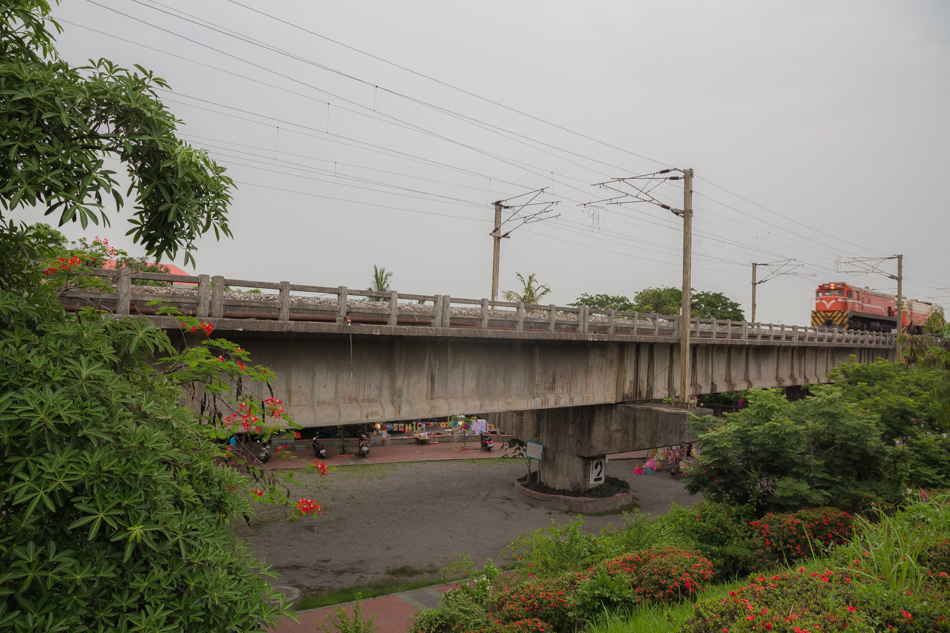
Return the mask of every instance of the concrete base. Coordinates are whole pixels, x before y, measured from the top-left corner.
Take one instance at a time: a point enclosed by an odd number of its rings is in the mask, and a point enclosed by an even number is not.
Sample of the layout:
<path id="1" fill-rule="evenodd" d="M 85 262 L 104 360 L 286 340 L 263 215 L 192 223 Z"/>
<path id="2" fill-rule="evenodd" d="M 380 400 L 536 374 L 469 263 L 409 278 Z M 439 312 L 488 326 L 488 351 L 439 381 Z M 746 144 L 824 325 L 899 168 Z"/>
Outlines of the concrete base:
<path id="1" fill-rule="evenodd" d="M 540 493 L 529 489 L 515 481 L 516 491 L 535 505 L 549 509 L 574 514 L 591 514 L 611 512 L 627 509 L 635 504 L 637 499 L 634 492 L 604 497 L 578 497 Z"/>
<path id="2" fill-rule="evenodd" d="M 542 481 L 551 488 L 566 490 L 586 490 L 591 488 L 591 467 L 609 454 L 678 445 L 697 439 L 688 433 L 687 423 L 694 415 L 699 417 L 712 414 L 711 410 L 698 408 L 689 410 L 675 409 L 669 405 L 645 404 L 621 404 L 524 411 L 488 415 L 489 422 L 507 430 L 512 436 L 525 441 L 537 442 L 545 447 L 540 469 Z"/>

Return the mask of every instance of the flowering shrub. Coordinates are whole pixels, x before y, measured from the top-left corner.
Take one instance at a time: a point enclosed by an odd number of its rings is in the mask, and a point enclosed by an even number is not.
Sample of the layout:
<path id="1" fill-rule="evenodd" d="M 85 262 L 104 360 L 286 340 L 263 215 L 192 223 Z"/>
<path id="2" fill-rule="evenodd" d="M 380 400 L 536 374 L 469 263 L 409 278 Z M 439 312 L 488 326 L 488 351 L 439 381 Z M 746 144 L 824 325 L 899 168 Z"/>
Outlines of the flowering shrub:
<path id="1" fill-rule="evenodd" d="M 680 633 L 745 633 L 755 631 L 779 631 L 791 633 L 813 633 L 833 631 L 872 631 L 866 612 L 860 605 L 853 588 L 839 575 L 832 571 L 806 573 L 802 568 L 799 572 L 783 573 L 752 578 L 747 585 L 730 592 L 728 596 L 716 601 L 707 601 L 696 606 L 694 613 L 681 627 Z"/>
<path id="2" fill-rule="evenodd" d="M 537 619 L 530 619 L 530 618 L 507 623 L 496 623 L 477 629 L 472 630 L 470 633 L 550 633 L 555 630 L 550 624 Z"/>
<path id="3" fill-rule="evenodd" d="M 761 520 L 749 522 L 754 531 L 763 538 L 766 550 L 789 561 L 808 556 L 844 544 L 853 533 L 854 528 L 852 516 L 846 512 L 831 508 L 801 510 L 793 514 L 767 514 Z"/>
<path id="4" fill-rule="evenodd" d="M 549 623 L 556 631 L 570 631 L 575 623 L 575 613 L 578 606 L 570 590 L 577 578 L 572 573 L 563 577 L 533 581 L 501 592 L 490 600 L 488 606 L 488 618 L 490 622 L 511 623 L 528 619 Z"/>
<path id="5" fill-rule="evenodd" d="M 718 579 L 742 577 L 750 573 L 774 567 L 781 559 L 765 548 L 761 537 L 749 529 L 749 523 L 753 516 L 750 508 L 734 507 L 719 503 L 701 502 L 690 508 L 674 506 L 656 522 L 657 545 L 676 545 L 687 548 L 700 554 L 712 562 Z"/>
<path id="6" fill-rule="evenodd" d="M 675 548 L 668 548 L 642 551 L 606 561 L 601 567 L 608 575 L 623 577 L 633 590 L 637 603 L 654 602 L 664 604 L 676 602 L 707 587 L 714 576 L 713 565 L 709 560 L 693 552 Z"/>

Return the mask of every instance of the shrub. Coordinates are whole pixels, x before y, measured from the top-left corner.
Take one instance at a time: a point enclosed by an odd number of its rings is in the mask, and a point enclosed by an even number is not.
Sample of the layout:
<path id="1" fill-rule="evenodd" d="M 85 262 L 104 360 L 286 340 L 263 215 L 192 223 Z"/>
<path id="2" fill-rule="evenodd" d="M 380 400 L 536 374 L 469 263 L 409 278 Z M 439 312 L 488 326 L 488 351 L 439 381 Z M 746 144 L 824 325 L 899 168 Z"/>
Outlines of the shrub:
<path id="1" fill-rule="evenodd" d="M 467 633 L 550 633 L 553 629 L 552 625 L 537 619 L 525 619 L 507 623 L 502 623 L 498 622 L 477 630 Z"/>
<path id="2" fill-rule="evenodd" d="M 578 577 L 572 573 L 561 577 L 533 581 L 501 592 L 488 602 L 489 620 L 501 623 L 511 623 L 522 620 L 535 619 L 548 623 L 558 631 L 567 631 L 572 629 L 576 619 L 577 604 L 572 592 Z"/>
<path id="3" fill-rule="evenodd" d="M 595 535 L 581 529 L 584 523 L 583 518 L 579 516 L 567 524 L 558 527 L 552 518 L 552 527 L 538 529 L 532 532 L 524 534 L 509 544 L 507 557 L 514 559 L 513 566 L 515 570 L 532 577 L 544 578 L 556 576 L 565 572 L 576 571 L 589 567 L 602 559 L 601 548 Z"/>
<path id="4" fill-rule="evenodd" d="M 749 522 L 754 531 L 764 539 L 764 546 L 770 552 L 789 561 L 825 552 L 833 547 L 844 544 L 853 533 L 854 529 L 852 515 L 833 508 L 822 508 L 818 509 L 801 510 L 793 514 L 767 514 L 762 519 Z"/>
<path id="5" fill-rule="evenodd" d="M 623 512 L 621 526 L 615 529 L 610 523 L 602 530 L 595 542 L 598 547 L 598 555 L 603 558 L 615 557 L 631 552 L 646 549 L 653 546 L 655 537 L 656 518 L 650 515 L 641 514 L 636 509 L 631 512 Z"/>
<path id="6" fill-rule="evenodd" d="M 727 597 L 698 604 L 693 614 L 683 625 L 679 633 L 720 633 L 727 630 L 731 633 L 743 633 L 751 631 L 840 631 L 846 628 L 850 631 L 872 630 L 861 626 L 862 616 L 858 613 L 852 589 L 831 571 L 806 573 L 800 572 L 782 573 L 769 576 L 762 575 L 751 579 L 747 585 L 729 593 Z"/>
<path id="7" fill-rule="evenodd" d="M 749 529 L 749 523 L 753 517 L 750 508 L 734 507 L 718 503 L 701 502 L 690 508 L 674 507 L 658 520 L 655 532 L 660 545 L 677 546 L 696 551 L 712 562 L 718 578 L 734 578 L 744 576 L 755 571 L 762 571 L 778 563 L 778 558 L 765 549 L 762 539 Z"/>
<path id="8" fill-rule="evenodd" d="M 636 595 L 636 603 L 653 602 L 664 604 L 676 602 L 706 588 L 714 576 L 713 565 L 709 560 L 693 552 L 674 548 L 641 551 L 606 561 L 602 568 L 608 575 L 623 577 Z"/>
<path id="9" fill-rule="evenodd" d="M 621 611 L 637 605 L 641 600 L 625 577 L 618 574 L 610 574 L 602 566 L 595 574 L 586 577 L 577 587 L 576 596 L 580 616 L 586 620 L 590 621 L 606 612 L 611 613 Z"/>
<path id="10" fill-rule="evenodd" d="M 438 608 L 423 610 L 414 615 L 408 633 L 457 633 L 461 631 L 475 631 L 483 629 L 489 625 L 488 615 L 483 605 L 474 600 L 472 593 L 459 588 L 447 591 L 443 596 Z"/>

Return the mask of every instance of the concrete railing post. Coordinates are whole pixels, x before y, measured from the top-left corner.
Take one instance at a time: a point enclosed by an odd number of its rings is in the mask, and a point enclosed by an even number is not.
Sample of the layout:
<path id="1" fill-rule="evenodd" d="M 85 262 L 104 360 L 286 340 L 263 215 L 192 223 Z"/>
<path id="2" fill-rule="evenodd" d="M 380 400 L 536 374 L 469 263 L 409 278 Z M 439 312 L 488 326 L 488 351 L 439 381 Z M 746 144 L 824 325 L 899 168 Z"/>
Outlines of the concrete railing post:
<path id="1" fill-rule="evenodd" d="M 390 292 L 388 325 L 392 327 L 397 326 L 398 320 L 398 294 L 395 290 Z"/>
<path id="2" fill-rule="evenodd" d="M 557 315 L 556 310 L 556 305 L 552 304 L 548 306 L 549 314 L 548 329 L 551 333 L 556 331 L 556 319 Z"/>
<path id="3" fill-rule="evenodd" d="M 578 317 L 578 332 L 583 333 L 587 333 L 589 330 L 589 307 L 585 306 L 581 306 L 579 310 Z"/>
<path id="4" fill-rule="evenodd" d="M 488 298 L 483 298 L 481 304 L 481 329 L 488 330 L 490 307 Z"/>
<path id="5" fill-rule="evenodd" d="M 524 326 L 525 306 L 523 302 L 519 302 L 517 309 L 517 320 L 516 331 L 523 332 Z"/>
<path id="6" fill-rule="evenodd" d="M 434 303 L 433 308 L 433 320 L 432 327 L 442 327 L 442 313 L 443 299 L 442 295 L 435 295 Z"/>
<path id="7" fill-rule="evenodd" d="M 443 303 L 442 307 L 443 313 L 441 322 L 443 327 L 447 328 L 451 327 L 451 298 L 448 294 L 443 297 Z"/>
<path id="8" fill-rule="evenodd" d="M 749 324 L 747 321 L 743 321 L 741 328 L 741 340 L 748 340 L 749 332 Z"/>
<path id="9" fill-rule="evenodd" d="M 279 284 L 279 305 L 278 322 L 290 322 L 290 282 L 286 281 L 281 281 Z"/>
<path id="10" fill-rule="evenodd" d="M 116 303 L 115 314 L 118 316 L 128 316 L 130 312 L 131 284 L 131 269 L 124 267 L 119 270 L 119 274 L 116 285 Z"/>
<path id="11" fill-rule="evenodd" d="M 210 291 L 211 287 L 210 276 L 206 274 L 199 275 L 198 290 L 198 301 L 196 311 L 196 315 L 199 319 L 208 317 L 210 312 L 210 306 L 211 300 Z"/>
<path id="12" fill-rule="evenodd" d="M 652 318 L 654 323 L 653 334 L 655 336 L 659 336 L 660 323 L 659 314 L 657 313 L 653 313 L 651 318 Z M 679 332 L 678 321 L 674 321 L 674 326 L 677 332 Z M 676 318 L 679 319 L 679 317 Z"/>
<path id="13" fill-rule="evenodd" d="M 212 276 L 211 289 L 211 314 L 212 318 L 219 318 L 223 317 L 224 305 L 224 289 L 225 285 L 223 276 L 219 275 Z"/>
<path id="14" fill-rule="evenodd" d="M 611 309 L 609 313 L 608 318 L 608 334 L 613 335 L 615 331 L 615 318 L 616 310 Z"/>
<path id="15" fill-rule="evenodd" d="M 633 336 L 637 336 L 638 334 L 639 318 L 639 313 L 634 311 L 633 316 Z"/>
<path id="16" fill-rule="evenodd" d="M 345 323 L 347 312 L 347 287 L 341 285 L 338 289 L 338 305 L 336 321 L 339 325 Z"/>
<path id="17" fill-rule="evenodd" d="M 799 339 L 799 326 L 795 325 L 794 327 L 793 325 L 793 341 L 798 343 Z"/>

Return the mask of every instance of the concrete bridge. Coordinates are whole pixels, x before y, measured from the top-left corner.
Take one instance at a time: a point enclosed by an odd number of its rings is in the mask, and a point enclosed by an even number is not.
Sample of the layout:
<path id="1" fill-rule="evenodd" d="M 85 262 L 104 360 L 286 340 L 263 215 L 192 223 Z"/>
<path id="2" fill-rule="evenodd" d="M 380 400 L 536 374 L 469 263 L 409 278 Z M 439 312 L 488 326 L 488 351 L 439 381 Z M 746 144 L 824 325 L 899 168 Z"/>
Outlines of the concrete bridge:
<path id="1" fill-rule="evenodd" d="M 214 331 L 251 352 L 254 362 L 270 367 L 278 377 L 273 384 L 291 416 L 304 427 L 419 419 L 462 413 L 483 415 L 516 412 L 545 412 L 506 417 L 506 429 L 522 428 L 522 440 L 553 434 L 558 427 L 586 428 L 583 451 L 574 433 L 547 444 L 564 455 L 556 477 L 549 480 L 556 487 L 587 487 L 583 470 L 597 455 L 682 442 L 686 415 L 630 405 L 678 395 L 680 317 L 452 298 L 445 295 L 381 294 L 348 289 L 201 276 L 189 277 L 122 271 L 95 271 L 115 281 L 114 292 L 66 291 L 61 298 L 68 310 L 91 305 L 121 316 L 145 318 L 166 329 L 179 329 L 176 318 L 156 316 L 157 307 L 146 305 L 156 299 L 214 325 Z M 691 319 L 692 395 L 826 382 L 829 370 L 853 356 L 862 363 L 894 358 L 894 335 L 701 319 Z M 134 285 L 134 279 L 193 283 L 191 288 Z M 259 289 L 270 293 L 237 292 L 233 288 Z"/>

